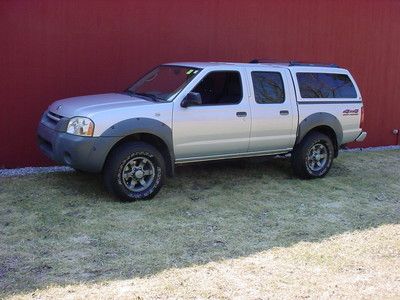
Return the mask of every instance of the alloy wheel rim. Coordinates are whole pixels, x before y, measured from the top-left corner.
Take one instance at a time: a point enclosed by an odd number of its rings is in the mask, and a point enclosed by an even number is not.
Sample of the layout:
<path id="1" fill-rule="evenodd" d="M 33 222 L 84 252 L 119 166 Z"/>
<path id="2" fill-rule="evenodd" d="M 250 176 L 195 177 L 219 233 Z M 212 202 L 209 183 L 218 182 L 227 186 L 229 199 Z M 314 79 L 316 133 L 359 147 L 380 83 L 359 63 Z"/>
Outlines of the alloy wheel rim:
<path id="1" fill-rule="evenodd" d="M 307 165 L 310 170 L 314 172 L 318 172 L 324 169 L 328 161 L 328 150 L 326 146 L 324 144 L 320 143 L 315 143 L 311 148 L 308 153 L 307 158 Z"/>
<path id="2" fill-rule="evenodd" d="M 145 190 L 150 187 L 154 180 L 155 176 L 155 169 L 154 165 L 152 161 L 145 157 L 134 157 L 125 163 L 121 173 L 122 181 L 123 185 L 129 190 L 133 192 L 140 192 Z"/>

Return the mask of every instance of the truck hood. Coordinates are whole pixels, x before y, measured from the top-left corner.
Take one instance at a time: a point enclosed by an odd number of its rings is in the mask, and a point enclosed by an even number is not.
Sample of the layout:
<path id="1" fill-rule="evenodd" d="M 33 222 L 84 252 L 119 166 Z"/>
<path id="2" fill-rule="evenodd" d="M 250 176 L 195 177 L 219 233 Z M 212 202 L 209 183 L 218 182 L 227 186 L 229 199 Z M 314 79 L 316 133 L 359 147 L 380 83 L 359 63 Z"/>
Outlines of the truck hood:
<path id="1" fill-rule="evenodd" d="M 106 93 L 108 94 L 103 94 L 83 96 L 68 98 L 56 101 L 49 106 L 49 110 L 54 113 L 63 117 L 84 116 L 90 117 L 92 115 L 102 111 L 127 107 L 154 105 L 156 103 L 144 99 L 123 94 L 115 93 Z"/>

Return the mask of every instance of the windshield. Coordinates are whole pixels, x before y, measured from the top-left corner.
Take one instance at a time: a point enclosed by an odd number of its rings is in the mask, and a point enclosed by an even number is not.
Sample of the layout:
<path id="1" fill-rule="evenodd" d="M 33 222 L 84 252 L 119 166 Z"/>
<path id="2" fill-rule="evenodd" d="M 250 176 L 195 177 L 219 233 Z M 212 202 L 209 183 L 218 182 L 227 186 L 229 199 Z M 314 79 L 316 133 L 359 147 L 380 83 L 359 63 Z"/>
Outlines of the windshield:
<path id="1" fill-rule="evenodd" d="M 201 69 L 182 66 L 165 65 L 161 65 L 150 72 L 140 79 L 132 86 L 126 90 L 127 93 L 150 98 L 155 101 L 159 100 L 162 101 L 171 101 L 194 77 L 199 73 Z"/>

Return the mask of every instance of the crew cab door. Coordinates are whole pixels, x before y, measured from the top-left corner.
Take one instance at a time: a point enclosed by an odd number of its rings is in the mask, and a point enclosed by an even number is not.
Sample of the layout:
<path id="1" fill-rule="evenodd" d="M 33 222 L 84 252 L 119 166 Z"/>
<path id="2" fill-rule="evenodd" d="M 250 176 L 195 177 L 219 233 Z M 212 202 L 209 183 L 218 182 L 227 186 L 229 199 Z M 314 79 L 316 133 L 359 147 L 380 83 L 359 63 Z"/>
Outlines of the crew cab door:
<path id="1" fill-rule="evenodd" d="M 246 71 L 235 67 L 219 68 L 216 70 L 203 70 L 204 74 L 199 74 L 191 84 L 174 101 L 173 126 L 173 135 L 174 149 L 176 162 L 203 160 L 209 158 L 228 157 L 234 154 L 244 153 L 248 151 L 251 119 L 246 82 Z M 180 103 L 189 92 L 197 93 L 201 98 L 201 104 L 184 107 Z"/>
<path id="2" fill-rule="evenodd" d="M 249 152 L 267 151 L 270 152 L 290 150 L 294 145 L 296 137 L 298 114 L 294 88 L 292 82 L 289 71 L 287 69 L 276 67 L 255 67 L 247 68 L 247 74 L 250 87 L 250 103 L 252 114 L 252 121 L 250 139 Z"/>

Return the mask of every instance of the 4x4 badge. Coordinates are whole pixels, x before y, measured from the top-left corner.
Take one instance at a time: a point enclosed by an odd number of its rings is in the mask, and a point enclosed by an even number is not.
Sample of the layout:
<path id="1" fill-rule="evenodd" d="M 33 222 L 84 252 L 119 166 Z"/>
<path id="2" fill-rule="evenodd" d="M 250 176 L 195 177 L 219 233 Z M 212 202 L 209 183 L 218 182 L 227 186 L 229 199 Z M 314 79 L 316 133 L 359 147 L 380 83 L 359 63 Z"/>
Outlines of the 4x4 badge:
<path id="1" fill-rule="evenodd" d="M 343 111 L 343 116 L 354 115 L 358 115 L 359 109 L 347 109 Z"/>

